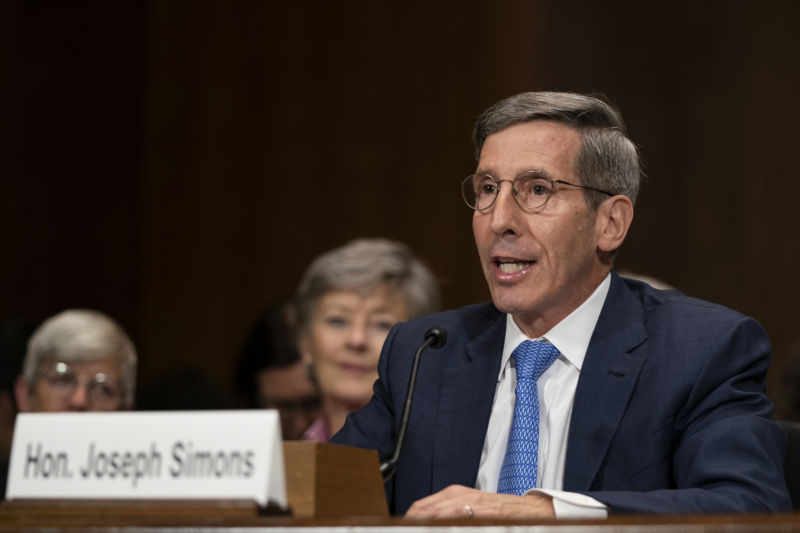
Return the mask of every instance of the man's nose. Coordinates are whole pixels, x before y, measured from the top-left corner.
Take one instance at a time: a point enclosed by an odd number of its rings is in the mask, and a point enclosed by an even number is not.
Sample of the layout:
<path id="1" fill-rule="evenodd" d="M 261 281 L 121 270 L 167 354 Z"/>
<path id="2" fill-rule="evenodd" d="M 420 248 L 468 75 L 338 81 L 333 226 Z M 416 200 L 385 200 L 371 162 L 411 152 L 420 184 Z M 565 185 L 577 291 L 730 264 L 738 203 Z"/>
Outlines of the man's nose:
<path id="1" fill-rule="evenodd" d="M 517 217 L 521 215 L 521 210 L 517 204 L 511 184 L 504 182 L 501 186 L 490 213 L 491 221 L 491 228 L 494 233 L 500 235 L 507 233 L 517 233 L 516 225 Z"/>
<path id="2" fill-rule="evenodd" d="M 76 387 L 69 399 L 69 409 L 72 411 L 84 411 L 88 410 L 89 404 L 88 386 L 84 383 L 79 383 Z"/>

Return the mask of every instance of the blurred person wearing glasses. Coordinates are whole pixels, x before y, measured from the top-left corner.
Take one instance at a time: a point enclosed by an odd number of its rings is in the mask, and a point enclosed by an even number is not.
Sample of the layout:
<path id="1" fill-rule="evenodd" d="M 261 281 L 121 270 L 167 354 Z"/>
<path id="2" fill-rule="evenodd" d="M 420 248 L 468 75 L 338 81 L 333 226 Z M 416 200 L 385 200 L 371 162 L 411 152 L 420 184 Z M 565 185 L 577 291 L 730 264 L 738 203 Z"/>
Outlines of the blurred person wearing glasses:
<path id="1" fill-rule="evenodd" d="M 379 238 L 355 240 L 321 255 L 310 264 L 296 291 L 295 308 L 301 358 L 310 368 L 319 387 L 321 398 L 321 414 L 303 436 L 305 440 L 325 441 L 343 426 L 347 414 L 364 406 L 371 397 L 373 384 L 377 377 L 377 365 L 381 348 L 388 332 L 398 322 L 437 311 L 440 304 L 438 285 L 432 273 L 404 244 Z"/>
<path id="2" fill-rule="evenodd" d="M 137 358 L 134 345 L 120 326 L 107 316 L 97 311 L 75 309 L 62 312 L 48 319 L 37 328 L 30 339 L 23 364 L 22 373 L 15 382 L 15 397 L 21 412 L 72 412 L 128 410 L 134 407 L 135 381 Z"/>
<path id="3" fill-rule="evenodd" d="M 434 353 L 423 354 L 405 444 L 392 479 L 386 484 L 390 512 L 416 519 L 445 518 L 602 518 L 610 514 L 684 514 L 785 512 L 792 509 L 782 470 L 786 436 L 771 419 L 773 406 L 764 388 L 771 347 L 764 329 L 753 319 L 721 306 L 619 276 L 612 267 L 630 227 L 640 182 L 639 156 L 618 110 L 599 97 L 572 93 L 527 92 L 504 99 L 480 114 L 473 131 L 477 168 L 460 186 L 463 199 L 472 212 L 472 233 L 492 300 L 399 324 L 388 335 L 380 359 L 373 398 L 330 441 L 376 450 L 385 462 L 394 450 L 414 352 L 432 326 L 448 331 L 447 343 Z"/>

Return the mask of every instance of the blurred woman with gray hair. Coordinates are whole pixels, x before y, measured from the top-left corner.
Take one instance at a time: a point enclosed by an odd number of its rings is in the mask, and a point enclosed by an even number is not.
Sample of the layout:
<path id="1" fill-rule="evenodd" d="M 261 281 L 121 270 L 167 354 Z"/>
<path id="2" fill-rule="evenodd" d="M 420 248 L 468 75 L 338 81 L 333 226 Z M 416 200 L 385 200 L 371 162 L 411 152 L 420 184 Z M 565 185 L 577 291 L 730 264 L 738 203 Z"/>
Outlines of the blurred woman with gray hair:
<path id="1" fill-rule="evenodd" d="M 134 404 L 137 355 L 133 344 L 120 326 L 106 315 L 93 310 L 71 309 L 62 312 L 46 320 L 33 334 L 29 342 L 23 365 L 22 374 L 15 382 L 15 396 L 21 412 L 107 411 L 132 409 Z"/>
<path id="2" fill-rule="evenodd" d="M 347 413 L 360 409 L 369 401 L 377 374 L 377 364 L 383 343 L 391 327 L 398 322 L 438 311 L 440 304 L 439 290 L 434 276 L 411 251 L 408 247 L 400 243 L 378 238 L 354 240 L 319 257 L 309 266 L 298 288 L 295 299 L 296 320 L 301 358 L 309 367 L 319 387 L 322 401 L 321 415 L 304 434 L 305 440 L 326 441 L 343 426 Z"/>

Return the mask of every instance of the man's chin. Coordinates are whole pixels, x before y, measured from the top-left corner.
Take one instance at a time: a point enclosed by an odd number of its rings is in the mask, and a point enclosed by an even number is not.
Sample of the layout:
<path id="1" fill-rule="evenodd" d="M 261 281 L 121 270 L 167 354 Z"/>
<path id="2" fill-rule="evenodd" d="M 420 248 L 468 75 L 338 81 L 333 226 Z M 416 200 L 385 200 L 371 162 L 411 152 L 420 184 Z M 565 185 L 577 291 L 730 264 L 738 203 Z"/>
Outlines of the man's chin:
<path id="1" fill-rule="evenodd" d="M 530 298 L 520 298 L 526 291 L 520 287 L 514 287 L 492 286 L 490 290 L 491 297 L 494 304 L 500 311 L 513 314 L 521 312 L 523 313 L 531 307 L 531 303 Z"/>
<path id="2" fill-rule="evenodd" d="M 509 298 L 497 298 L 493 297 L 492 300 L 495 306 L 499 311 L 513 315 L 523 315 L 530 311 L 527 306 L 522 302 Z"/>

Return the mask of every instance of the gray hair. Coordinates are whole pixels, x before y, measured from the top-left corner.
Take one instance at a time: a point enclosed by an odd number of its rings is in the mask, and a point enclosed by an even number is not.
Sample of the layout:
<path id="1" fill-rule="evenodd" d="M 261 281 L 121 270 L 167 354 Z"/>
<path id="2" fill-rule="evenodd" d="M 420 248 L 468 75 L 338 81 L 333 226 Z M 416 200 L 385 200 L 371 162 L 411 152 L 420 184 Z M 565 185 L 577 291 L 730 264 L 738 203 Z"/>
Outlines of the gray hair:
<path id="1" fill-rule="evenodd" d="M 527 92 L 512 96 L 495 104 L 481 114 L 477 120 L 473 131 L 476 159 L 479 159 L 484 142 L 488 136 L 516 124 L 538 120 L 547 120 L 563 124 L 577 130 L 581 138 L 581 145 L 575 161 L 575 173 L 584 185 L 626 196 L 635 204 L 641 180 L 640 162 L 637 147 L 627 136 L 625 125 L 618 110 L 598 97 L 580 94 L 561 92 Z M 585 196 L 591 206 L 597 207 L 605 197 L 601 193 L 584 189 Z"/>
<path id="2" fill-rule="evenodd" d="M 118 358 L 122 368 L 122 408 L 132 408 L 134 403 L 137 357 L 134 345 L 121 327 L 109 317 L 97 311 L 80 309 L 69 309 L 49 318 L 35 330 L 29 342 L 23 365 L 23 377 L 31 386 L 34 382 L 41 365 L 47 361 L 74 362 L 89 362 L 110 357 Z"/>
<path id="3" fill-rule="evenodd" d="M 364 294 L 384 286 L 396 291 L 404 298 L 410 318 L 438 311 L 440 306 L 440 297 L 437 283 L 433 274 L 413 253 L 407 246 L 401 243 L 380 238 L 357 239 L 323 254 L 314 260 L 307 269 L 298 287 L 294 302 L 298 329 L 302 331 L 309 326 L 314 306 L 325 293 L 338 290 L 353 291 Z"/>

